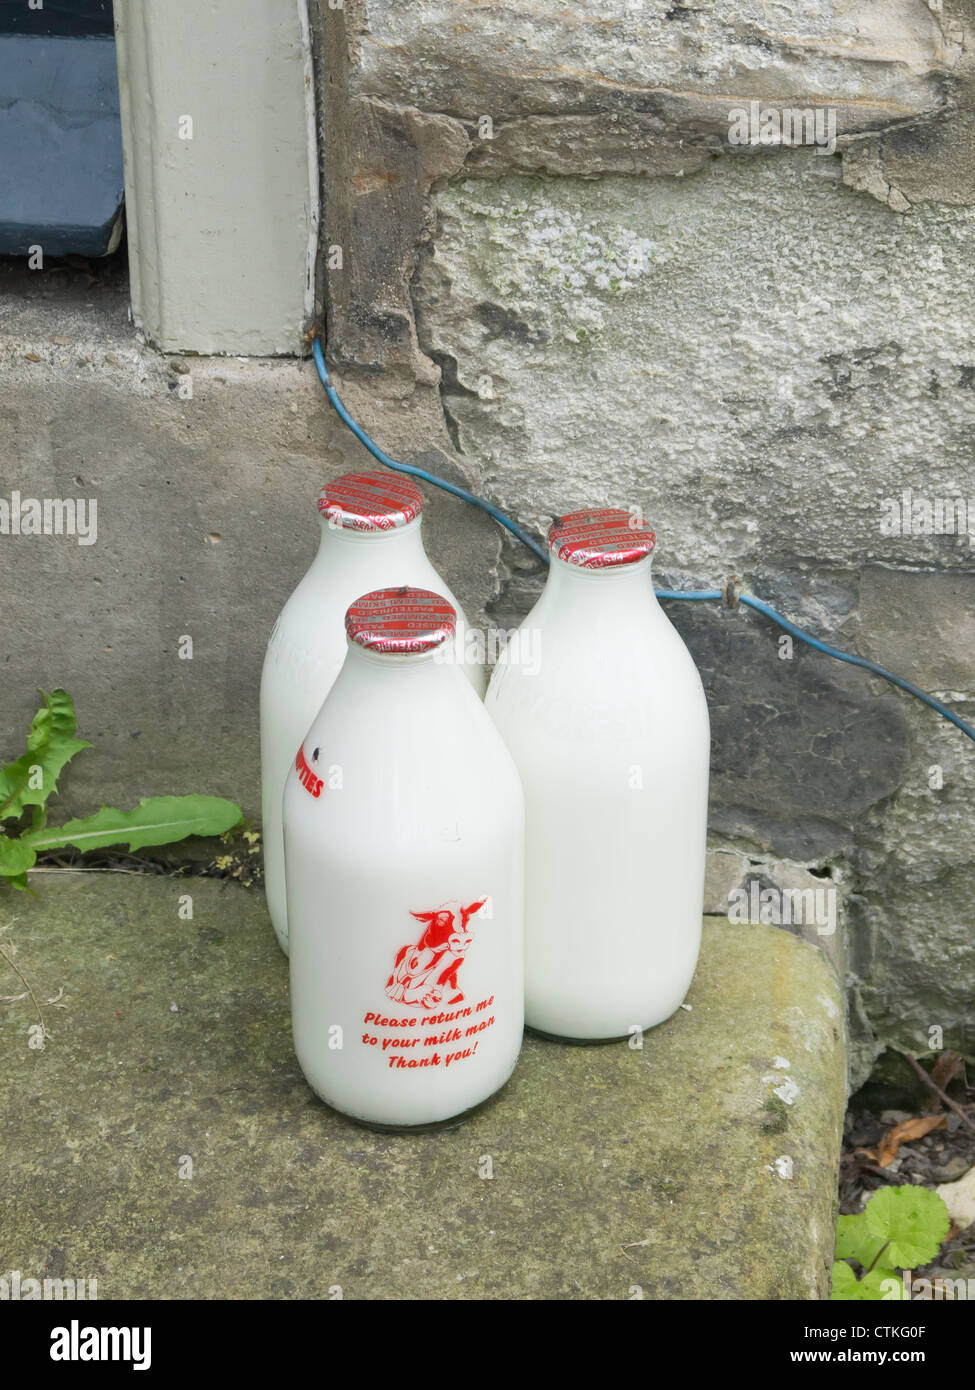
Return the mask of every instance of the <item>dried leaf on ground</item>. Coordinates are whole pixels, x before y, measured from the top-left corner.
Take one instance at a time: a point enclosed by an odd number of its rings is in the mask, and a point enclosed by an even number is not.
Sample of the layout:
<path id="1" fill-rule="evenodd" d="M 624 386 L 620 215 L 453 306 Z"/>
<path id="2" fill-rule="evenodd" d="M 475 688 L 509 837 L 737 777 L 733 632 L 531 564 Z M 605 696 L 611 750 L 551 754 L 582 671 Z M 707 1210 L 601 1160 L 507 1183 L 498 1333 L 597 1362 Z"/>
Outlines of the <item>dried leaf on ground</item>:
<path id="1" fill-rule="evenodd" d="M 863 1154 L 877 1163 L 880 1167 L 887 1168 L 896 1158 L 901 1144 L 921 1138 L 933 1130 L 946 1128 L 946 1120 L 944 1115 L 912 1117 L 893 1126 L 882 1137 L 876 1150 L 858 1149 L 854 1152 Z"/>

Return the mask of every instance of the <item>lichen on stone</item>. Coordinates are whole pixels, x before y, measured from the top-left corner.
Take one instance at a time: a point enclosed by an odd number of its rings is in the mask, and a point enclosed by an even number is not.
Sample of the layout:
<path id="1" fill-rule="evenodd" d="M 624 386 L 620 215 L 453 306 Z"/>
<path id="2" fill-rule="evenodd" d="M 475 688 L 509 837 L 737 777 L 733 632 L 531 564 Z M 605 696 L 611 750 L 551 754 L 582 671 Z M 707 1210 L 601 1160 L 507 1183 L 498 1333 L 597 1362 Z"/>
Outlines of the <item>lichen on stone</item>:
<path id="1" fill-rule="evenodd" d="M 604 220 L 597 208 L 578 214 L 548 200 L 545 180 L 508 180 L 492 203 L 485 200 L 484 186 L 468 180 L 444 192 L 439 203 L 446 237 L 461 236 L 466 240 L 480 233 L 478 269 L 485 290 L 497 296 L 500 301 L 530 311 L 538 302 L 538 291 L 544 288 L 546 313 L 560 328 L 566 342 L 584 342 L 597 337 L 615 300 L 635 289 L 651 275 L 654 264 L 670 258 L 671 252 L 655 240 L 617 222 Z"/>

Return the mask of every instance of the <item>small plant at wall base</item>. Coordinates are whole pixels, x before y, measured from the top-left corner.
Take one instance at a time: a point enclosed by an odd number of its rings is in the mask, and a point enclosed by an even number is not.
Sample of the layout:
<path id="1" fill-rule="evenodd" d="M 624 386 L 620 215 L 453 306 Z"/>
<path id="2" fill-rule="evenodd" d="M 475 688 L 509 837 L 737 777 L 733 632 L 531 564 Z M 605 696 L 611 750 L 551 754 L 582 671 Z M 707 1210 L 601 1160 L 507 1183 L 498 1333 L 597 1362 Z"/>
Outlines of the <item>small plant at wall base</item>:
<path id="1" fill-rule="evenodd" d="M 951 1226 L 948 1209 L 940 1196 L 925 1187 L 909 1185 L 876 1190 L 858 1215 L 840 1215 L 837 1226 L 836 1261 L 833 1266 L 832 1299 L 842 1301 L 905 1300 L 911 1297 L 903 1273 L 925 1265 L 935 1258 Z M 854 1263 L 863 1271 L 859 1278 L 855 1272 Z"/>
<path id="2" fill-rule="evenodd" d="M 240 822 L 243 814 L 236 804 L 222 798 L 202 795 L 163 796 L 144 799 L 130 812 L 103 806 L 91 816 L 71 820 L 57 828 L 47 826 L 47 800 L 56 789 L 58 777 L 75 754 L 92 745 L 75 737 L 76 717 L 71 697 L 60 688 L 49 695 L 40 692 L 45 703 L 32 720 L 25 754 L 0 769 L 0 881 L 16 889 L 28 889 L 27 875 L 41 852 L 72 846 L 85 852 L 125 843 L 131 850 L 174 843 L 193 835 L 210 836 L 222 834 Z M 30 825 L 14 834 L 10 823 L 21 821 L 29 813 Z"/>
<path id="3" fill-rule="evenodd" d="M 242 813 L 238 805 L 221 798 L 199 795 L 147 798 L 128 813 L 104 806 L 93 815 L 53 827 L 47 826 L 47 803 L 65 766 L 77 753 L 92 745 L 75 737 L 76 717 L 71 697 L 60 688 L 48 695 L 41 691 L 44 704 L 32 720 L 25 753 L 11 763 L 0 767 L 0 893 L 4 885 L 29 892 L 27 875 L 42 852 L 73 846 L 83 853 L 125 843 L 130 850 L 170 844 L 194 835 L 219 836 L 241 823 Z M 0 956 L 23 986 L 22 994 L 0 997 L 0 1002 L 16 1002 L 30 997 L 40 1022 L 32 1027 L 30 1046 L 42 1049 L 48 1036 L 41 1001 L 13 957 L 15 948 L 9 941 L 6 949 L 0 945 Z M 62 1008 L 63 987 L 47 1004 Z"/>

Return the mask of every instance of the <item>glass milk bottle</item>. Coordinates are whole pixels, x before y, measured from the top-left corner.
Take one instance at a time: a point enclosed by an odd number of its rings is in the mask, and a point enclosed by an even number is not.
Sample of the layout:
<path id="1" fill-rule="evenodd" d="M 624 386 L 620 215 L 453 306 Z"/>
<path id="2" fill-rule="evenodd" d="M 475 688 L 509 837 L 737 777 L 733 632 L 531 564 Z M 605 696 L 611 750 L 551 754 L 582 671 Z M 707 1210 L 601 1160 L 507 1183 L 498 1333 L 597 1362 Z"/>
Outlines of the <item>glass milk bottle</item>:
<path id="1" fill-rule="evenodd" d="M 454 658 L 455 611 L 445 597 L 405 586 L 368 594 L 353 603 L 346 618 L 347 654 L 341 671 L 295 758 L 284 793 L 284 830 L 290 938 L 291 1002 L 295 1050 L 308 1083 L 328 1104 L 361 1122 L 383 1128 L 431 1128 L 459 1118 L 506 1082 L 519 1055 L 524 1017 L 523 922 L 524 810 L 519 777 L 504 743 Z"/>
<path id="2" fill-rule="evenodd" d="M 457 641 L 460 656 L 466 625 L 460 607 L 426 556 L 421 535 L 422 493 L 408 477 L 378 472 L 342 475 L 323 487 L 318 503 L 322 535 L 315 560 L 287 602 L 272 630 L 262 673 L 260 707 L 263 836 L 266 902 L 280 946 L 289 951 L 281 819 L 281 799 L 287 775 L 298 747 L 341 668 L 347 646 L 343 624 L 347 607 L 357 596 L 387 584 L 410 584 L 434 589 L 448 597 L 459 615 Z M 484 694 L 484 673 L 479 665 L 464 661 L 462 668 L 478 694 Z"/>
<path id="3" fill-rule="evenodd" d="M 545 590 L 495 668 L 485 701 L 521 772 L 526 801 L 526 1023 L 536 1031 L 577 1043 L 610 1040 L 663 1022 L 679 1007 L 691 982 L 699 952 L 705 863 L 709 764 L 709 719 L 703 688 L 692 658 L 653 594 L 650 572 L 654 533 L 620 509 L 602 509 L 558 517 L 549 534 L 551 564 Z"/>

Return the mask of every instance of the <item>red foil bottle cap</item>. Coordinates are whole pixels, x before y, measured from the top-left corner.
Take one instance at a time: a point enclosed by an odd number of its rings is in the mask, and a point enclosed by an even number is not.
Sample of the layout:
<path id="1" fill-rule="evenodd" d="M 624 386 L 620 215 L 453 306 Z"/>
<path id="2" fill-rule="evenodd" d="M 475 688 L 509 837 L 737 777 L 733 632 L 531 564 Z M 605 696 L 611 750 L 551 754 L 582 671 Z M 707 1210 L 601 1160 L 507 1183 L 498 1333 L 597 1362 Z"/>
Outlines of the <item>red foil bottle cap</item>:
<path id="1" fill-rule="evenodd" d="M 606 508 L 576 511 L 554 519 L 548 535 L 549 548 L 559 560 L 584 568 L 602 568 L 632 564 L 649 556 L 655 548 L 655 533 L 632 513 L 622 509 Z"/>
<path id="2" fill-rule="evenodd" d="M 370 532 L 391 530 L 407 525 L 422 513 L 423 498 L 419 489 L 408 477 L 377 472 L 341 474 L 322 488 L 318 501 L 319 512 L 334 525 L 342 528 Z"/>
<path id="3" fill-rule="evenodd" d="M 373 591 L 357 599 L 347 611 L 345 625 L 348 638 L 360 647 L 373 651 L 394 654 L 412 654 L 432 651 L 454 637 L 456 629 L 456 611 L 445 598 L 431 591 L 403 586 Z"/>

